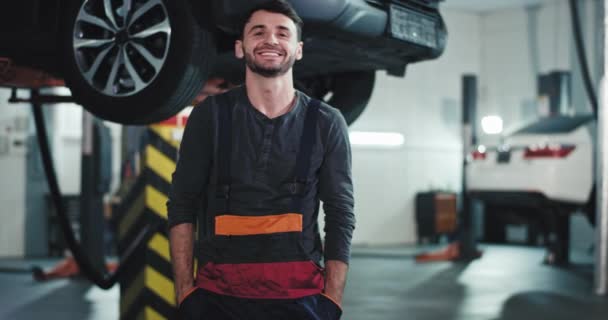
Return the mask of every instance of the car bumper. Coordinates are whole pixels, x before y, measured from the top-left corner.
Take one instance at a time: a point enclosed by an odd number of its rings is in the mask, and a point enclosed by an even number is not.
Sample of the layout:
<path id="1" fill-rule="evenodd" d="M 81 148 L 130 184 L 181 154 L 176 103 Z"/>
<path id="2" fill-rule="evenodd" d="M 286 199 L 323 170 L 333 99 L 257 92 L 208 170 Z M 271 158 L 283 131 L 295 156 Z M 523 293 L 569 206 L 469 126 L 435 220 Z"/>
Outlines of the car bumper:
<path id="1" fill-rule="evenodd" d="M 466 169 L 467 191 L 473 193 L 487 192 L 521 194 L 534 194 L 541 195 L 551 201 L 582 204 L 587 202 L 592 188 L 592 168 L 587 169 L 572 167 L 572 163 L 564 162 L 558 164 L 541 161 L 518 163 L 506 165 L 484 165 L 470 164 Z"/>

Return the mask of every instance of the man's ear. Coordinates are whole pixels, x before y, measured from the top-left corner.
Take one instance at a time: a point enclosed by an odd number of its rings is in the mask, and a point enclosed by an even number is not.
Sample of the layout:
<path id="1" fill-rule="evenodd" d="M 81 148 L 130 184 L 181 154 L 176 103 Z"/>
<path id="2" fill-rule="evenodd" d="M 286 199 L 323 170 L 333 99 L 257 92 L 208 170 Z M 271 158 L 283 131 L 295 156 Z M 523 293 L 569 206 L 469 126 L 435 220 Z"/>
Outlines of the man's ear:
<path id="1" fill-rule="evenodd" d="M 242 40 L 236 40 L 235 43 L 235 54 L 236 58 L 241 59 L 244 57 L 243 44 Z"/>
<path id="2" fill-rule="evenodd" d="M 298 46 L 296 52 L 296 60 L 301 60 L 303 57 L 303 42 L 299 41 L 301 42 L 298 42 Z"/>

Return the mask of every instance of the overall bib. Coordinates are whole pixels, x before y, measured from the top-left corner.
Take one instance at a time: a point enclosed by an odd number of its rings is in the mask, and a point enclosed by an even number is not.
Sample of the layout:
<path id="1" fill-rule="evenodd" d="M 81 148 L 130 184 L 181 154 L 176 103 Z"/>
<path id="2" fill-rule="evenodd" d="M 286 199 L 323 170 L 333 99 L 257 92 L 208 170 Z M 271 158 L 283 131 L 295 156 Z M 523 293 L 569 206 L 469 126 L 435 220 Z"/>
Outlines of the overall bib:
<path id="1" fill-rule="evenodd" d="M 232 156 L 232 117 L 230 108 L 219 108 L 219 134 L 216 195 L 213 211 L 206 213 L 204 224 L 206 237 L 202 244 L 199 270 L 196 279 L 196 290 L 180 304 L 180 313 L 184 319 L 339 319 L 342 311 L 338 305 L 322 293 L 324 288 L 324 271 L 305 250 L 303 244 L 303 222 L 302 199 L 307 187 L 307 176 L 310 168 L 312 149 L 316 141 L 316 131 L 320 102 L 312 99 L 307 108 L 296 163 L 294 180 L 289 185 L 291 203 L 287 211 L 253 214 L 249 212 L 234 212 L 231 208 L 231 181 L 230 160 Z"/>

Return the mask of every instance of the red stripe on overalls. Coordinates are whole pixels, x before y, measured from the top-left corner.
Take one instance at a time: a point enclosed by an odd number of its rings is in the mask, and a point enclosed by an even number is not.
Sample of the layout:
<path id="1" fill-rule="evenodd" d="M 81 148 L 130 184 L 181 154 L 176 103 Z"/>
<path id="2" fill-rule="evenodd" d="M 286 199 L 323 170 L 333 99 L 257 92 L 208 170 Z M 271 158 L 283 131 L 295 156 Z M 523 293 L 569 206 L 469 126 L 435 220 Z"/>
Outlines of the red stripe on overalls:
<path id="1" fill-rule="evenodd" d="M 208 263 L 199 269 L 196 285 L 203 289 L 220 294 L 244 298 L 261 299 L 292 299 L 322 293 L 324 286 L 324 279 L 323 270 L 311 261 L 252 263 L 222 264 Z"/>

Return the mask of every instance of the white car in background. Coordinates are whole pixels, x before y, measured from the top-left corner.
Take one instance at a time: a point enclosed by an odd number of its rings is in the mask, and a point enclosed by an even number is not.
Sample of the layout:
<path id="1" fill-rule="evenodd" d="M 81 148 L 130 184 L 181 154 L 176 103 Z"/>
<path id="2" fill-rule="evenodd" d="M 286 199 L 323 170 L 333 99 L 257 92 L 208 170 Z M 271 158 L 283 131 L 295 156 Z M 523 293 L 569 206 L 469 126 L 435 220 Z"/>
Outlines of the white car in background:
<path id="1" fill-rule="evenodd" d="M 557 235 L 557 246 L 563 245 L 567 260 L 568 227 L 567 222 L 570 214 L 577 211 L 583 211 L 589 218 L 590 222 L 594 225 L 595 209 L 595 169 L 594 164 L 596 140 L 596 122 L 592 115 L 578 115 L 576 116 L 558 116 L 543 118 L 515 132 L 504 137 L 502 143 L 496 146 L 477 146 L 470 156 L 466 168 L 467 190 L 473 198 L 481 200 L 485 205 L 484 228 L 484 240 L 491 242 L 505 242 L 506 236 L 505 225 L 509 223 L 518 224 L 527 224 L 529 228 L 528 240 L 530 244 L 536 243 L 535 231 L 542 230 L 546 237 L 550 232 Z"/>

